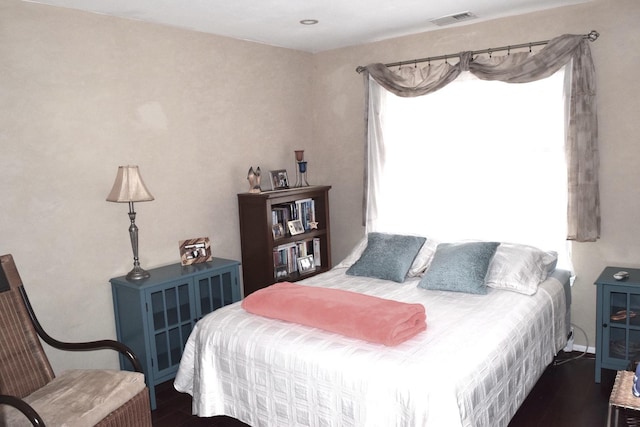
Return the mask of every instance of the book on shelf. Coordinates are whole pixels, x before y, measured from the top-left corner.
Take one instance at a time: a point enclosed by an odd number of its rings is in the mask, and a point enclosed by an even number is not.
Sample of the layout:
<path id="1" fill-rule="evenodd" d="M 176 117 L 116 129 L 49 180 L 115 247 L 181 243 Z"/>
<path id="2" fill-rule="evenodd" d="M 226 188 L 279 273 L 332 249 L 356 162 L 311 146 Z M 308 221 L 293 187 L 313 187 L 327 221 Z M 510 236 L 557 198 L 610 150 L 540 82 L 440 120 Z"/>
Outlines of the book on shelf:
<path id="1" fill-rule="evenodd" d="M 288 207 L 282 206 L 273 206 L 272 209 L 272 225 L 281 224 L 284 230 L 287 230 L 287 222 L 291 219 L 290 210 Z"/>
<path id="2" fill-rule="evenodd" d="M 315 237 L 312 242 L 315 268 L 316 267 L 321 267 L 321 249 L 320 244 L 321 246 L 320 238 Z"/>
<path id="3" fill-rule="evenodd" d="M 277 246 L 273 251 L 274 273 L 274 278 L 281 278 L 282 272 L 276 267 L 282 266 L 286 266 L 287 273 L 290 274 L 297 271 L 297 265 L 298 249 L 296 243 L 290 243 Z"/>
<path id="4" fill-rule="evenodd" d="M 296 206 L 296 210 L 297 218 L 295 219 L 300 219 L 306 232 L 311 229 L 310 224 L 311 222 L 315 222 L 315 204 L 313 199 L 308 198 L 295 201 Z"/>
<path id="5" fill-rule="evenodd" d="M 299 219 L 301 220 L 304 230 L 308 232 L 311 228 L 311 223 L 315 221 L 315 202 L 312 198 L 307 198 L 288 203 L 279 204 L 272 206 L 271 210 L 272 218 L 272 225 L 281 224 L 284 230 L 288 230 L 287 226 L 289 221 Z"/>
<path id="6" fill-rule="evenodd" d="M 302 241 L 297 243 L 297 247 L 298 253 L 297 252 L 298 257 L 303 257 L 308 255 L 307 244 L 307 242 L 306 241 Z"/>
<path id="7" fill-rule="evenodd" d="M 285 276 L 294 273 L 298 271 L 297 262 L 298 258 L 313 255 L 315 268 L 321 266 L 321 243 L 319 238 L 315 238 L 310 240 L 304 240 L 280 245 L 274 248 L 273 251 L 274 278 L 281 279 Z M 284 272 L 286 268 L 286 275 Z"/>

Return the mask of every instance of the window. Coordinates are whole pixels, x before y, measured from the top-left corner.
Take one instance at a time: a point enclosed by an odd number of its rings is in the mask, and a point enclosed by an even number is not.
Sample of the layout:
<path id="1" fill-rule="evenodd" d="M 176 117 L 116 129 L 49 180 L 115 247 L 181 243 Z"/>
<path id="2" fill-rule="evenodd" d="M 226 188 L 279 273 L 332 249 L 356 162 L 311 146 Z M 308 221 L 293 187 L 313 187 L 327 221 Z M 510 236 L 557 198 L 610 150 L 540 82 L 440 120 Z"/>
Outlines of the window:
<path id="1" fill-rule="evenodd" d="M 381 135 L 376 141 L 370 126 L 370 177 L 375 213 L 369 216 L 367 231 L 415 232 L 443 241 L 470 239 L 505 241 L 529 244 L 561 253 L 566 251 L 567 193 L 567 171 L 564 148 L 565 105 L 564 94 L 564 71 L 560 70 L 549 78 L 522 84 L 482 81 L 467 72 L 440 90 L 424 96 L 404 98 L 391 94 L 370 79 L 371 106 L 380 121 Z M 566 254 L 561 254 L 560 264 L 570 267 Z"/>

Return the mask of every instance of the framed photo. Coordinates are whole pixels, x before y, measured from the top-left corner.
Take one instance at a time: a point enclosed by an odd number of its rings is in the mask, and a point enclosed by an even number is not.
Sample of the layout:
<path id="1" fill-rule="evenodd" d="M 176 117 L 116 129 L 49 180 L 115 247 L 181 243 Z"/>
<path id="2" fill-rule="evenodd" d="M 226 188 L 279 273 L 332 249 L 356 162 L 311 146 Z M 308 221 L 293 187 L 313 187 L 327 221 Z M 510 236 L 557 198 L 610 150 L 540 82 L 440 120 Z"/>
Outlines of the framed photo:
<path id="1" fill-rule="evenodd" d="M 282 224 L 278 223 L 273 225 L 272 230 L 273 236 L 275 240 L 279 239 L 285 236 L 284 230 Z"/>
<path id="2" fill-rule="evenodd" d="M 184 266 L 198 263 L 207 262 L 212 260 L 212 254 L 210 240 L 207 236 L 199 238 L 183 240 L 179 242 L 179 247 L 181 259 L 181 264 Z"/>
<path id="3" fill-rule="evenodd" d="M 288 226 L 291 236 L 300 234 L 304 232 L 304 228 L 302 223 L 300 219 L 295 219 L 297 220 L 288 221 Z"/>
<path id="4" fill-rule="evenodd" d="M 275 267 L 275 278 L 280 280 L 285 279 L 288 277 L 289 273 L 286 265 L 279 265 Z"/>
<path id="5" fill-rule="evenodd" d="M 315 271 L 315 265 L 313 255 L 307 255 L 309 256 L 299 257 L 297 260 L 298 268 L 298 272 L 301 274 L 307 274 L 311 272 Z"/>
<path id="6" fill-rule="evenodd" d="M 289 182 L 286 169 L 282 169 L 280 170 L 276 170 L 270 171 L 270 176 L 271 188 L 272 190 L 289 189 Z"/>

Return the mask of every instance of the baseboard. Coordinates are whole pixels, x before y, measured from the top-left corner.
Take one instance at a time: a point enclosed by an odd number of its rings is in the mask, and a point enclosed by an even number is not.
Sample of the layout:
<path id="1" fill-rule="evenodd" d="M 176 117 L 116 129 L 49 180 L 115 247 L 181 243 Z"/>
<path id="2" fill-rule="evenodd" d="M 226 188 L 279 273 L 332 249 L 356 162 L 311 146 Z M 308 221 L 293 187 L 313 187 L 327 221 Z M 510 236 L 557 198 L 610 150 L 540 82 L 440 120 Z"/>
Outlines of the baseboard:
<path id="1" fill-rule="evenodd" d="M 571 353 L 575 351 L 578 352 L 584 352 L 592 354 L 595 354 L 595 347 L 575 344 L 574 341 L 575 335 L 574 333 L 576 328 L 581 331 L 588 345 L 588 338 L 584 330 L 578 326 L 572 323 L 570 329 L 569 333 L 567 337 L 567 343 L 563 351 Z"/>
<path id="2" fill-rule="evenodd" d="M 595 347 L 589 346 L 590 347 L 586 347 L 583 345 L 574 344 L 573 347 L 573 351 L 582 352 L 584 352 L 586 348 L 586 352 L 591 354 L 595 354 Z"/>

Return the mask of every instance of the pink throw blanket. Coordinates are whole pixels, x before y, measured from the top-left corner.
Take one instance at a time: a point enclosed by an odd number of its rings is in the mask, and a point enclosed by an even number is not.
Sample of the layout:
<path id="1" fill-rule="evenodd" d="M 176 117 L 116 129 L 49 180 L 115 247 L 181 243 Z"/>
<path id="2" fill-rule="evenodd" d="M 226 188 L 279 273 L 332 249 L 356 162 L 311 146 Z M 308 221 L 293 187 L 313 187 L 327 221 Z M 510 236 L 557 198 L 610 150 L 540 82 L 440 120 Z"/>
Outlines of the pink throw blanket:
<path id="1" fill-rule="evenodd" d="M 262 316 L 301 324 L 318 328 L 371 342 L 392 346 L 399 344 L 426 329 L 426 316 L 424 307 L 420 304 L 410 304 L 343 290 L 299 285 L 283 281 L 257 291 L 247 296 L 242 303 L 242 307 L 248 312 Z"/>

